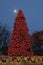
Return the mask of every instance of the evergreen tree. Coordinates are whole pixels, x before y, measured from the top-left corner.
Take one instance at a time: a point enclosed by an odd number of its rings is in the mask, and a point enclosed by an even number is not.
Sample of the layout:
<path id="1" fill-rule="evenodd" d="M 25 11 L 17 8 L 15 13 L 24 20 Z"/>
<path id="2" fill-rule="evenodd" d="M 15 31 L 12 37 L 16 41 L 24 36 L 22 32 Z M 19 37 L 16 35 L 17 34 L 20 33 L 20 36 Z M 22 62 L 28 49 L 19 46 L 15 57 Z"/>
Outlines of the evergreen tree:
<path id="1" fill-rule="evenodd" d="M 22 11 L 20 10 L 19 10 L 17 15 L 15 19 L 14 27 L 12 33 L 10 41 L 10 44 L 8 48 L 8 55 L 11 56 L 27 56 L 25 57 L 29 56 L 33 56 L 32 48 L 31 43 L 31 41 L 28 28 L 26 22 L 25 17 Z"/>
<path id="2" fill-rule="evenodd" d="M 7 54 L 9 41 L 10 37 L 10 33 L 6 26 L 4 26 L 0 25 L 0 56 L 2 54 L 3 55 Z"/>

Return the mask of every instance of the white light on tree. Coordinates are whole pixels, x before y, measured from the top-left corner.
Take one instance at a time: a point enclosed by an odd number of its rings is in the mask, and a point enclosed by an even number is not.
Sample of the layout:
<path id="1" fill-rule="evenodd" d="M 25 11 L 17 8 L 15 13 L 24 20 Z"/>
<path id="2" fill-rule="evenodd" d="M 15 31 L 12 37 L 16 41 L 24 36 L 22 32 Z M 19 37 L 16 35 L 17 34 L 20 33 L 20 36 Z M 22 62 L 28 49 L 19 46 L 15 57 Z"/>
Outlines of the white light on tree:
<path id="1" fill-rule="evenodd" d="M 17 13 L 17 10 L 15 9 L 12 11 L 15 13 Z"/>

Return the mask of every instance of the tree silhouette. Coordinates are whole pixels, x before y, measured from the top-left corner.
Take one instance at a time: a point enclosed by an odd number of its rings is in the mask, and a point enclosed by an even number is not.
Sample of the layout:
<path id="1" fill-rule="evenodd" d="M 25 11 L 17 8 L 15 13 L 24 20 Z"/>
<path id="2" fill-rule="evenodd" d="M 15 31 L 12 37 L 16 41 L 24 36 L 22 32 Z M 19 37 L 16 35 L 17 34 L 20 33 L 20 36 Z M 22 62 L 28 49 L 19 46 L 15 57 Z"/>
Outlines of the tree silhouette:
<path id="1" fill-rule="evenodd" d="M 35 55 L 43 55 L 43 31 L 38 31 L 40 32 L 36 32 L 32 34 L 32 37 L 33 49 L 35 53 Z"/>
<path id="2" fill-rule="evenodd" d="M 0 25 L 0 54 L 5 54 L 3 55 L 7 54 L 8 46 L 10 37 L 10 33 L 6 26 L 4 26 Z"/>

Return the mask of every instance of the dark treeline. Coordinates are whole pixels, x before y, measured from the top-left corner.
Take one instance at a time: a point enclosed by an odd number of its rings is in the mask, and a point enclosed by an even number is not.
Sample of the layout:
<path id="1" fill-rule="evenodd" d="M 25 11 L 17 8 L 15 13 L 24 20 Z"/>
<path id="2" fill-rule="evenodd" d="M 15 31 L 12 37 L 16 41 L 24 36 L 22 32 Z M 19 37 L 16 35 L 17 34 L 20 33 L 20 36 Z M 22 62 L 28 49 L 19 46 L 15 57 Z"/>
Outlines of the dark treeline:
<path id="1" fill-rule="evenodd" d="M 0 25 L 0 55 L 7 55 L 8 48 L 10 39 L 10 35 L 11 33 L 7 27 L 5 26 Z M 35 32 L 31 35 L 32 43 L 32 48 L 35 56 L 36 55 L 43 55 L 43 31 L 37 31 L 39 32 Z"/>

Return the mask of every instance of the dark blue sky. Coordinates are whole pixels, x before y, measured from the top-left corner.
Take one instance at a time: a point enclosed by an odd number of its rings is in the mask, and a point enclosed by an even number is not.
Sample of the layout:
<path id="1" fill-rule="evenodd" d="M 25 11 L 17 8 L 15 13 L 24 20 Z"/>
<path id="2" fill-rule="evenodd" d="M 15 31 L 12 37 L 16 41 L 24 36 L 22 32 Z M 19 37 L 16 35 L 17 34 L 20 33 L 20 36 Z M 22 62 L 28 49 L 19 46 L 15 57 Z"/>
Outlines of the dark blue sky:
<path id="1" fill-rule="evenodd" d="M 43 30 L 43 0 L 0 0 L 0 23 L 4 24 L 2 25 L 6 24 L 7 24 L 7 25 L 11 31 L 12 31 L 14 20 L 16 16 L 16 14 L 12 11 L 15 9 L 20 10 L 18 9 L 22 9 L 26 18 L 26 20 L 28 27 L 30 31 L 30 35 L 31 34 L 36 31 L 40 31 Z"/>

